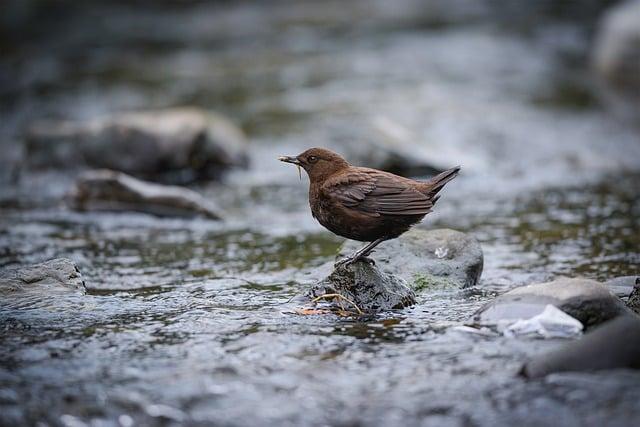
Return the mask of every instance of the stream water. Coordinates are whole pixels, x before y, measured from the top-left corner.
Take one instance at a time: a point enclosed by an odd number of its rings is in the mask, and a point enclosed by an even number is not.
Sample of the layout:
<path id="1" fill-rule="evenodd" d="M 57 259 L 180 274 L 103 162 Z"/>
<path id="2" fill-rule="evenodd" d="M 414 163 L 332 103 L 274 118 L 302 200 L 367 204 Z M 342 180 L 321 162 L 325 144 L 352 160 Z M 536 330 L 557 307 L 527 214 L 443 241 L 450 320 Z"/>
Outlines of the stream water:
<path id="1" fill-rule="evenodd" d="M 600 102 L 586 65 L 593 20 L 573 20 L 536 10 L 529 11 L 536 26 L 515 10 L 498 12 L 482 2 L 401 2 L 393 9 L 384 2 L 164 4 L 155 8 L 104 2 L 48 11 L 19 38 L 4 40 L 0 145 L 4 153 L 0 186 L 0 266 L 8 267 L 68 256 L 80 266 L 88 294 L 35 295 L 0 300 L 0 425 L 181 425 L 457 425 L 629 425 L 640 416 L 640 374 L 629 371 L 557 374 L 529 382 L 515 375 L 525 359 L 558 346 L 560 340 L 510 339 L 498 335 L 473 334 L 458 328 L 484 303 L 514 286 L 565 276 L 584 276 L 600 280 L 637 273 L 640 262 L 640 130 L 613 117 Z M 288 301 L 327 273 L 342 241 L 313 222 L 307 203 L 307 180 L 275 159 L 316 145 L 354 153 L 381 118 L 406 129 L 417 146 L 439 163 L 463 165 L 463 174 L 447 187 L 436 209 L 421 225 L 428 228 L 451 227 L 474 235 L 482 244 L 486 261 L 480 285 L 471 289 L 429 289 L 421 291 L 417 306 L 367 319 L 290 315 Z M 15 170 L 20 158 L 20 130 L 31 121 L 43 117 L 87 118 L 114 110 L 192 105 L 225 113 L 246 129 L 251 141 L 251 169 L 230 173 L 223 182 L 194 186 L 225 208 L 227 221 L 160 219 L 141 214 L 73 213 L 59 201 L 74 177 L 68 172 Z"/>

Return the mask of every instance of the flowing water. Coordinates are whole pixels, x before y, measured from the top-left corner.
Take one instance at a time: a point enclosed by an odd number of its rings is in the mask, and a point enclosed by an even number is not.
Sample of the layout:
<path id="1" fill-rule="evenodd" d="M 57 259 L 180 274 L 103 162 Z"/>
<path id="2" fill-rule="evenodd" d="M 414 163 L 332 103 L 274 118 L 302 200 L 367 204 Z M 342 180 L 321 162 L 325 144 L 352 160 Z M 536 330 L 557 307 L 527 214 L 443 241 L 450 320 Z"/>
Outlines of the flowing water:
<path id="1" fill-rule="evenodd" d="M 543 24 L 527 26 L 526 13 L 492 9 L 479 2 L 406 2 L 390 9 L 385 2 L 318 3 L 166 4 L 154 8 L 113 3 L 56 10 L 18 38 L 4 41 L 1 141 L 4 152 L 0 208 L 0 266 L 17 266 L 65 256 L 78 263 L 88 289 L 86 295 L 67 293 L 8 297 L 0 301 L 0 425 L 181 425 L 604 425 L 628 425 L 640 415 L 640 375 L 631 371 L 559 374 L 529 382 L 516 375 L 525 359 L 558 346 L 559 340 L 509 339 L 490 333 L 471 333 L 459 327 L 484 303 L 513 286 L 565 276 L 584 276 L 600 280 L 637 273 L 640 262 L 640 132 L 610 115 L 599 99 L 585 67 L 592 24 L 532 13 Z M 409 133 L 414 145 L 441 164 L 462 164 L 463 174 L 448 186 L 436 209 L 421 226 L 455 228 L 474 235 L 483 245 L 485 265 L 481 283 L 475 289 L 423 289 L 415 307 L 367 318 L 293 315 L 290 300 L 328 272 L 342 240 L 314 223 L 306 202 L 307 180 L 275 158 L 313 146 L 329 146 L 344 152 L 357 152 L 380 120 L 390 121 Z M 194 187 L 225 207 L 227 221 L 160 219 L 140 214 L 73 213 L 59 201 L 74 177 L 66 172 L 18 170 L 20 130 L 31 120 L 44 117 L 86 118 L 112 110 L 193 105 L 222 112 L 240 123 L 250 136 L 252 168 L 231 173 L 224 182 Z"/>

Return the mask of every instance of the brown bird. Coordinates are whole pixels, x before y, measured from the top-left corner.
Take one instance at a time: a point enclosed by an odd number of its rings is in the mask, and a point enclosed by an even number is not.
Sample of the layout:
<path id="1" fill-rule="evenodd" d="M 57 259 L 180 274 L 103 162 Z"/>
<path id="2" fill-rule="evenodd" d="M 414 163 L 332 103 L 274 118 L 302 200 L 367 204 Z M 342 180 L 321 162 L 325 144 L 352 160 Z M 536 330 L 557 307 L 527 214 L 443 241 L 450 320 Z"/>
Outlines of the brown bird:
<path id="1" fill-rule="evenodd" d="M 321 148 L 311 148 L 296 156 L 281 156 L 279 160 L 304 168 L 310 178 L 309 199 L 312 214 L 325 228 L 338 235 L 351 239 L 369 243 L 351 256 L 341 260 L 338 264 L 347 265 L 361 259 L 371 262 L 367 257 L 377 245 L 384 241 L 398 237 L 429 213 L 438 199 L 437 193 L 460 172 L 459 166 L 447 170 L 425 182 L 417 181 L 375 169 L 352 166 L 343 157 L 329 150 Z"/>

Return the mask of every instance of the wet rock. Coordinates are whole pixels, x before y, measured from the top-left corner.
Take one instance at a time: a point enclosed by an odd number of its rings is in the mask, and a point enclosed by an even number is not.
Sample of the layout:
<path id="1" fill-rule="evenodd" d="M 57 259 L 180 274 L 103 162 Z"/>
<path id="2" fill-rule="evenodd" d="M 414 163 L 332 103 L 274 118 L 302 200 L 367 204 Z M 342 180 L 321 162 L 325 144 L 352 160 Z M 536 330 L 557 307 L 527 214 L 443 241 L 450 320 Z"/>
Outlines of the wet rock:
<path id="1" fill-rule="evenodd" d="M 628 311 L 623 302 L 609 291 L 603 284 L 592 280 L 581 278 L 562 278 L 551 282 L 529 285 L 517 288 L 507 292 L 483 307 L 473 315 L 473 322 L 481 324 L 494 324 L 521 319 L 528 319 L 541 313 L 549 303 L 582 322 L 587 327 L 602 323 Z"/>
<path id="2" fill-rule="evenodd" d="M 621 298 L 628 298 L 631 294 L 636 284 L 640 279 L 640 276 L 621 276 L 608 280 L 605 284 L 609 290 L 617 296 Z"/>
<path id="3" fill-rule="evenodd" d="M 199 179 L 215 179 L 232 166 L 247 166 L 246 139 L 242 131 L 224 117 L 192 108 L 182 108 L 168 110 L 122 113 L 85 122 L 42 122 L 33 124 L 27 132 L 25 142 L 27 159 L 30 165 L 38 167 L 73 167 L 86 166 L 119 170 L 139 177 L 170 182 L 187 182 Z"/>
<path id="4" fill-rule="evenodd" d="M 360 310 L 365 313 L 373 313 L 393 309 L 398 309 L 415 304 L 416 300 L 414 292 L 408 287 L 404 280 L 381 271 L 376 267 L 365 262 L 357 262 L 348 266 L 339 266 L 326 278 L 313 287 L 306 296 L 311 300 L 325 295 L 338 294 L 342 297 L 332 297 L 324 300 L 333 302 L 335 306 L 348 311 L 355 311 Z"/>
<path id="5" fill-rule="evenodd" d="M 84 290 L 84 282 L 77 266 L 71 260 L 64 258 L 58 258 L 41 263 L 23 267 L 5 269 L 0 271 L 0 296 L 7 296 L 36 288 L 54 288 L 66 290 Z"/>
<path id="6" fill-rule="evenodd" d="M 529 378 L 542 377 L 550 373 L 568 371 L 587 371 L 624 368 L 640 369 L 640 318 L 634 315 L 625 315 L 609 321 L 593 330 L 581 339 L 568 344 L 555 351 L 535 357 L 524 365 L 521 371 L 522 375 Z"/>
<path id="7" fill-rule="evenodd" d="M 414 228 L 398 238 L 381 243 L 375 250 L 371 257 L 375 260 L 377 267 L 384 272 L 400 277 L 417 290 L 432 288 L 453 287 L 470 287 L 476 285 L 481 275 L 483 267 L 483 253 L 479 242 L 472 236 L 455 230 L 447 229 L 426 230 L 418 228 Z M 363 244 L 353 241 L 348 241 L 341 249 L 338 258 L 345 257 L 359 248 Z"/>
<path id="8" fill-rule="evenodd" d="M 622 93 L 633 96 L 636 100 L 640 99 L 640 1 L 632 0 L 614 6 L 605 14 L 600 23 L 594 50 L 594 63 L 596 71 L 606 79 L 611 85 Z"/>
<path id="9" fill-rule="evenodd" d="M 127 175 L 123 173 L 110 170 L 92 170 L 82 174 L 77 180 L 67 199 L 72 208 L 84 211 L 131 211 L 147 213 L 158 216 L 191 217 L 201 216 L 212 219 L 221 219 L 218 207 L 212 202 L 194 191 L 184 187 L 164 185 L 143 181 Z"/>

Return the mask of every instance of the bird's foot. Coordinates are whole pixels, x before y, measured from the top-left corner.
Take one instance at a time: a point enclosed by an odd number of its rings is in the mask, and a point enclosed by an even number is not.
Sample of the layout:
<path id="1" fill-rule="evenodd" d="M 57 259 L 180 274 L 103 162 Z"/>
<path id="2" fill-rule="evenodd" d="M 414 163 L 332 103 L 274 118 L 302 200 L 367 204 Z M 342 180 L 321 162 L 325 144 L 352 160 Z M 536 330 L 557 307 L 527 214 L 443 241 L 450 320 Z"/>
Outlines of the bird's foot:
<path id="1" fill-rule="evenodd" d="M 364 256 L 355 257 L 357 256 L 351 256 L 338 261 L 333 265 L 336 267 L 346 267 L 358 261 L 361 261 L 366 263 L 370 265 L 375 265 L 375 261 L 371 258 Z"/>
<path id="2" fill-rule="evenodd" d="M 370 265 L 375 266 L 375 260 L 366 256 L 363 256 L 359 258 L 359 260 L 364 262 Z"/>

